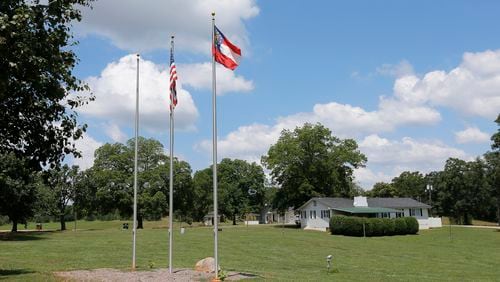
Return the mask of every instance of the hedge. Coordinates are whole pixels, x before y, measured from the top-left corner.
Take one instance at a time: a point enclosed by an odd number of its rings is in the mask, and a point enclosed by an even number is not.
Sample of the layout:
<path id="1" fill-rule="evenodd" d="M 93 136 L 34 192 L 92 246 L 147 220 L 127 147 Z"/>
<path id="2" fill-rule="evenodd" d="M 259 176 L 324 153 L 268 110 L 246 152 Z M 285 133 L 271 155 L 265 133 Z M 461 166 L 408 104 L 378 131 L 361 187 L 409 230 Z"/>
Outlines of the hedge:
<path id="1" fill-rule="evenodd" d="M 330 233 L 336 235 L 359 236 L 365 236 L 369 237 L 376 236 L 390 236 L 394 235 L 417 234 L 419 227 L 418 222 L 414 217 L 394 218 L 369 218 L 338 215 L 333 215 L 330 220 Z"/>

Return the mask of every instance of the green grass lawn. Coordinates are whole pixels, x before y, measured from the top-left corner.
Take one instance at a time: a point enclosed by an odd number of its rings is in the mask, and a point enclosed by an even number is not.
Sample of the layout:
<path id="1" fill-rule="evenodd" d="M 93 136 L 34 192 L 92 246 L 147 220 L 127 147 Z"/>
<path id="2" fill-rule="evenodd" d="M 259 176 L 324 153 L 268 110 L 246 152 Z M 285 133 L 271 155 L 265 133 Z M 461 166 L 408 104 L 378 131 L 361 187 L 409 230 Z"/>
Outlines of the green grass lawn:
<path id="1" fill-rule="evenodd" d="M 272 280 L 315 281 L 458 281 L 498 281 L 500 277 L 500 232 L 490 229 L 452 228 L 452 241 L 449 237 L 449 229 L 445 228 L 422 231 L 417 235 L 370 238 L 361 238 L 330 235 L 326 233 L 274 226 L 240 226 L 223 226 L 223 231 L 219 233 L 219 262 L 223 269 L 254 273 L 263 279 Z M 90 222 L 80 221 L 77 231 L 28 233 L 13 235 L 0 234 L 0 280 L 53 280 L 52 271 L 103 268 L 129 269 L 131 264 L 131 230 L 123 231 L 119 221 L 104 222 L 100 221 Z M 213 255 L 213 233 L 211 228 L 202 227 L 186 228 L 185 235 L 180 235 L 178 223 L 174 235 L 174 267 L 192 268 L 199 259 Z M 157 222 L 146 222 L 144 230 L 138 230 L 137 263 L 139 270 L 147 270 L 151 261 L 158 268 L 168 267 L 168 235 L 165 221 Z M 326 273 L 326 257 L 329 253 L 334 256 L 332 273 Z M 55 224 L 45 224 L 43 228 L 59 228 Z M 0 226 L 0 230 L 9 230 L 11 226 Z M 73 223 L 68 223 L 68 228 L 73 228 Z"/>

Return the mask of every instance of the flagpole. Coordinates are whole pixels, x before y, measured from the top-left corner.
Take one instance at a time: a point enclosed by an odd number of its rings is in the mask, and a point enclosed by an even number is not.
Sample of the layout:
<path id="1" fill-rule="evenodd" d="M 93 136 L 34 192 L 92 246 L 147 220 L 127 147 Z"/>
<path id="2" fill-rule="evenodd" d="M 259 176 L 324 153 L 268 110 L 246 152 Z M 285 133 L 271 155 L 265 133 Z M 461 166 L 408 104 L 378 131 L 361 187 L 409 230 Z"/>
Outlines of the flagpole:
<path id="1" fill-rule="evenodd" d="M 135 270 L 136 268 L 136 248 L 137 214 L 137 180 L 138 158 L 138 141 L 139 119 L 139 64 L 140 56 L 141 55 L 137 54 L 137 66 L 136 89 L 136 100 L 135 123 L 135 140 L 134 163 L 134 192 L 133 215 L 133 239 L 132 262 L 132 269 Z"/>
<path id="2" fill-rule="evenodd" d="M 174 153 L 173 155 L 174 135 L 174 100 L 173 93 L 170 93 L 170 153 L 170 162 L 169 187 L 170 185 L 169 194 L 169 273 L 172 273 L 172 265 L 173 243 L 173 165 L 173 161 Z M 174 37 L 172 34 L 171 39 L 171 57 L 174 51 Z"/>
<path id="3" fill-rule="evenodd" d="M 212 83 L 212 99 L 213 121 L 213 133 L 212 131 L 213 139 L 213 186 L 214 226 L 214 266 L 215 278 L 218 279 L 218 211 L 217 188 L 217 136 L 216 101 L 216 72 L 215 57 L 212 53 L 212 74 L 213 78 Z M 212 49 L 214 44 L 215 24 L 215 12 L 212 12 Z"/>

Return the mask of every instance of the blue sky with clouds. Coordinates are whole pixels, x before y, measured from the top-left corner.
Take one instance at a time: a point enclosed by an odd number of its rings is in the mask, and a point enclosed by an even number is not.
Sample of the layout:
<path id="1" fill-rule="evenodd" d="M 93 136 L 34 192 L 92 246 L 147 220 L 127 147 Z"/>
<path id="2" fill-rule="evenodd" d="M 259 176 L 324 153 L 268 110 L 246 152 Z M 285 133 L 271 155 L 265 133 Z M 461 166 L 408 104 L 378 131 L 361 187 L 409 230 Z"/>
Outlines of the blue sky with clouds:
<path id="1" fill-rule="evenodd" d="M 75 34 L 80 43 L 75 50 L 80 59 L 75 73 L 88 83 L 96 97 L 96 101 L 80 109 L 80 118 L 90 126 L 85 138 L 77 142 L 85 157 L 74 162 L 85 168 L 92 164 L 94 149 L 107 142 L 123 142 L 133 136 L 135 89 L 135 53 L 141 53 L 141 135 L 158 139 L 168 148 L 168 51 L 170 34 L 176 35 L 176 61 L 179 79 L 179 104 L 176 110 L 176 155 L 190 163 L 195 171 L 211 164 L 211 63 L 210 51 L 211 11 L 217 12 L 217 25 L 228 38 L 242 48 L 243 56 L 240 66 L 234 72 L 218 67 L 218 102 L 219 158 L 226 157 L 257 161 L 277 139 L 282 129 L 292 129 L 306 122 L 320 122 L 331 129 L 334 135 L 344 138 L 354 138 L 368 158 L 367 167 L 356 171 L 356 181 L 367 190 L 377 181 L 389 181 L 404 170 L 416 170 L 426 172 L 442 168 L 445 160 L 450 157 L 472 159 L 489 149 L 489 138 L 496 129 L 493 121 L 500 112 L 500 38 L 496 35 L 500 20 L 496 13 L 500 8 L 500 3 L 493 1 L 382 1 L 279 1 L 153 0 L 147 1 L 119 0 L 102 0 L 94 3 L 94 9 L 84 11 L 84 21 L 75 26 Z"/>

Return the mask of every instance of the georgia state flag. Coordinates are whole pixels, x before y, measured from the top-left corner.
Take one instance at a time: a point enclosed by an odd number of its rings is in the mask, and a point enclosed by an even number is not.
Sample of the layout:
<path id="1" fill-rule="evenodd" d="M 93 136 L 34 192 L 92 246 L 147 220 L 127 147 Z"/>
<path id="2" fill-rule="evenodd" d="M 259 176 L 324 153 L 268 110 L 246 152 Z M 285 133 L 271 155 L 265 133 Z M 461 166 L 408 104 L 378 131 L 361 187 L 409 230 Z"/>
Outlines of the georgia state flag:
<path id="1" fill-rule="evenodd" d="M 214 40 L 212 48 L 212 52 L 216 62 L 217 62 L 232 70 L 234 70 L 239 64 L 239 60 L 241 56 L 241 52 L 240 48 L 232 44 L 222 33 L 215 25 L 214 32 Z"/>

